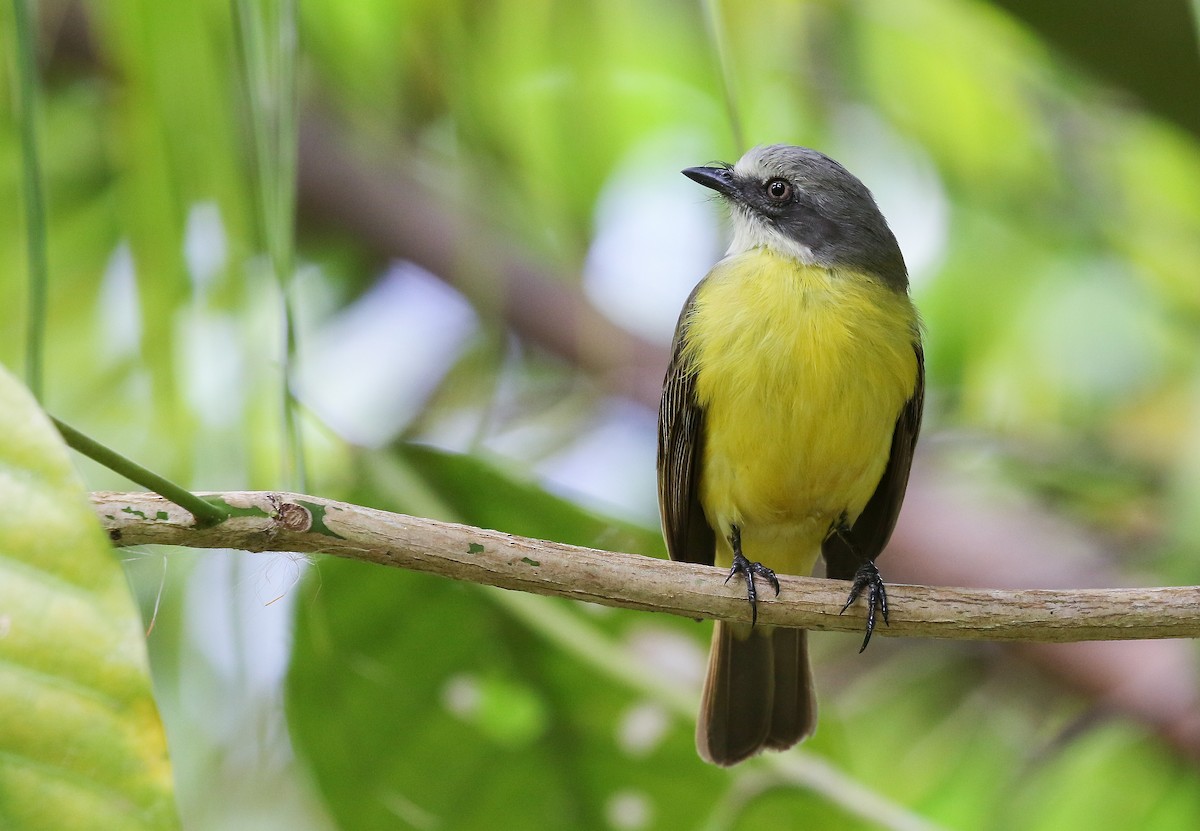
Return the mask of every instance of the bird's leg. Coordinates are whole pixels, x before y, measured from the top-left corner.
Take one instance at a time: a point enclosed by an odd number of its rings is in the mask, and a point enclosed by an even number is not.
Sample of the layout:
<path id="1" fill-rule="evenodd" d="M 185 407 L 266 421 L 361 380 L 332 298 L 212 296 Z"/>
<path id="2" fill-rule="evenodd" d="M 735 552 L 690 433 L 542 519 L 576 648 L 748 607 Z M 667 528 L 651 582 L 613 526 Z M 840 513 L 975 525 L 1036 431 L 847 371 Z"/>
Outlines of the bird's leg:
<path id="1" fill-rule="evenodd" d="M 741 531 L 739 526 L 732 525 L 729 541 L 733 552 L 733 562 L 726 583 L 736 575 L 741 575 L 745 580 L 747 587 L 747 597 L 752 610 L 752 626 L 756 624 L 757 618 L 757 592 L 754 579 L 755 575 L 765 579 L 775 588 L 776 597 L 780 592 L 780 584 L 774 571 L 758 562 L 750 562 L 743 554 L 741 548 Z"/>
<path id="2" fill-rule="evenodd" d="M 872 560 L 865 559 L 854 574 L 848 598 L 841 610 L 842 614 L 856 601 L 862 592 L 866 589 L 867 610 L 866 629 L 860 652 L 865 651 L 875 627 L 877 609 L 882 616 L 884 623 L 888 624 L 888 610 L 886 588 L 879 571 Z M 854 550 L 854 546 L 848 534 L 848 528 L 840 526 L 834 532 Z"/>

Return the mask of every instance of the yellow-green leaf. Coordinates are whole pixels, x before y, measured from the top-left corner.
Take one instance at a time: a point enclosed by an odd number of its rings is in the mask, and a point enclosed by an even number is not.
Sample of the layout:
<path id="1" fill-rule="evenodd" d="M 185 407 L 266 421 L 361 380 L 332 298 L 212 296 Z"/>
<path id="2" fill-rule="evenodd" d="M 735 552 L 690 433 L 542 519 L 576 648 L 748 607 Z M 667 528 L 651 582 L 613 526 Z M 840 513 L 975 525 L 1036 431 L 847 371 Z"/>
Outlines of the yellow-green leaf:
<path id="1" fill-rule="evenodd" d="M 178 828 L 165 736 L 152 694 L 142 625 L 117 560 L 88 506 L 83 486 L 72 469 L 65 446 L 26 390 L 0 366 L 0 764 L 0 827 L 8 831 L 86 829 L 145 831 Z"/>

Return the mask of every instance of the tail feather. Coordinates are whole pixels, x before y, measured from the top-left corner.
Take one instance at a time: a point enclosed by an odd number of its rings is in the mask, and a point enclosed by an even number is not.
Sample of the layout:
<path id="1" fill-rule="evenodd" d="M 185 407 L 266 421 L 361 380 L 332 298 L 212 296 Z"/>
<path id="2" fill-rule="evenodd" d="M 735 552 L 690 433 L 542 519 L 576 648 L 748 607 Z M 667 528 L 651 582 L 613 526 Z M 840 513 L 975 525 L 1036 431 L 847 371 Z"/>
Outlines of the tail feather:
<path id="1" fill-rule="evenodd" d="M 815 731 L 817 715 L 816 699 L 807 652 L 807 632 L 801 629 L 776 628 L 768 639 L 772 642 L 774 662 L 774 695 L 771 729 L 766 741 L 766 747 L 777 750 L 785 750 L 811 735 Z"/>
<path id="2" fill-rule="evenodd" d="M 714 764 L 725 766 L 736 764 L 768 748 L 782 751 L 812 734 L 816 721 L 816 702 L 807 655 L 806 631 L 797 629 L 755 627 L 718 621 L 715 626 L 712 646 L 697 728 L 697 748 L 702 758 Z"/>

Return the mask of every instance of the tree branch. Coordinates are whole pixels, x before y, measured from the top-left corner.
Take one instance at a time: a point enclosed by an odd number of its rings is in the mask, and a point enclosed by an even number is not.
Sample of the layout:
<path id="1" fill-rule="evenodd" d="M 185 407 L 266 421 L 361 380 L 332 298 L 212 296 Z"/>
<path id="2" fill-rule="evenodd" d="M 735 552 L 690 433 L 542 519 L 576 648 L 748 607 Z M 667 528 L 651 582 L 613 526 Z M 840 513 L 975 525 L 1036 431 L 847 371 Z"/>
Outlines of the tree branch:
<path id="1" fill-rule="evenodd" d="M 742 584 L 724 583 L 724 572 L 710 567 L 529 539 L 489 530 L 401 515 L 312 496 L 270 492 L 233 492 L 205 496 L 230 508 L 233 517 L 213 527 L 197 527 L 189 513 L 153 493 L 93 493 L 92 504 L 115 545 L 155 544 L 328 554 L 506 588 L 620 607 L 664 612 L 681 616 L 751 622 Z M 1200 637 L 1200 587 L 1010 591 L 898 585 L 889 586 L 891 624 L 876 631 L 881 635 L 1035 642 Z M 838 614 L 847 592 L 843 581 L 780 575 L 782 595 L 761 599 L 758 619 L 763 623 L 819 630 L 862 631 L 863 607 Z"/>

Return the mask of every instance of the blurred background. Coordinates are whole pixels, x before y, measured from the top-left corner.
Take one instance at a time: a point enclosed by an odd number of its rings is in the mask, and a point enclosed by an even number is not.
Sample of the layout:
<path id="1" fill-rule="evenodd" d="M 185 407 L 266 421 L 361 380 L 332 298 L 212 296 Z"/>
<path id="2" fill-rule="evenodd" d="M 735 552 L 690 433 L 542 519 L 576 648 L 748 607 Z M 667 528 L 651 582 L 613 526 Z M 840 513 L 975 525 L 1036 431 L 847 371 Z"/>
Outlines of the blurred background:
<path id="1" fill-rule="evenodd" d="M 811 145 L 840 160 L 871 187 L 903 247 L 928 334 L 926 423 L 900 528 L 879 566 L 890 582 L 1056 588 L 1200 583 L 1200 69 L 1195 21 L 1185 0 L 750 2 L 479 0 L 43 1 L 36 6 L 36 131 L 46 209 L 27 213 L 12 5 L 5 4 L 0 119 L 0 286 L 9 303 L 0 362 L 24 367 L 31 319 L 45 321 L 44 402 L 50 412 L 165 475 L 198 490 L 286 489 L 594 547 L 661 556 L 654 481 L 654 411 L 676 316 L 690 288 L 725 249 L 724 219 L 710 197 L 677 172 L 774 141 Z M 759 829 L 763 828 L 1192 829 L 1200 826 L 1200 743 L 1196 651 L 1190 641 L 1029 646 L 879 639 L 861 656 L 853 634 L 813 637 L 822 715 L 818 736 L 798 750 L 724 771 L 700 763 L 691 734 L 710 626 L 450 583 L 439 578 L 298 555 L 142 549 L 119 552 L 145 617 L 157 698 L 166 723 L 186 829 Z M 47 312 L 28 312 L 27 229 L 43 222 L 49 272 Z M 80 459 L 89 488 L 130 490 L 121 478 Z"/>

